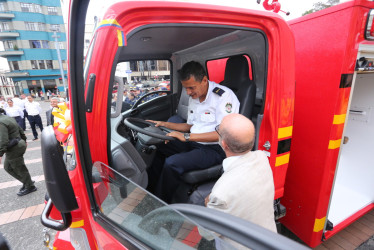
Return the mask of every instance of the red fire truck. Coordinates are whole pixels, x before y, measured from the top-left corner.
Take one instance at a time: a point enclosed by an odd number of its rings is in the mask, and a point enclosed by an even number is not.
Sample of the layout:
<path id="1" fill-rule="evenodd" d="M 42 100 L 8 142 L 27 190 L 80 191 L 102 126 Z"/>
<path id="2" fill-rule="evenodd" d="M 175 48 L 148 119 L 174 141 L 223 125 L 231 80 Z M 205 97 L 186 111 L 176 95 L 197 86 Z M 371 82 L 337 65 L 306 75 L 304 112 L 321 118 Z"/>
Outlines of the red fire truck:
<path id="1" fill-rule="evenodd" d="M 274 205 L 276 218 L 308 244 L 313 247 L 321 242 L 323 232 L 338 222 L 326 217 L 343 131 L 347 110 L 361 118 L 370 113 L 370 106 L 357 104 L 359 108 L 347 108 L 353 83 L 360 82 L 356 76 L 370 77 L 372 62 L 369 51 L 373 30 L 369 12 L 373 7 L 372 1 L 355 1 L 287 23 L 274 13 L 198 4 L 149 1 L 120 2 L 110 7 L 95 31 L 87 56 L 83 58 L 84 40 L 84 24 L 88 2 L 71 0 L 69 26 L 69 102 L 71 118 L 57 124 L 54 129 L 70 134 L 61 140 L 65 144 L 74 143 L 74 150 L 63 153 L 51 126 L 42 135 L 43 164 L 48 194 L 48 202 L 42 216 L 42 224 L 59 231 L 52 246 L 59 248 L 115 248 L 211 248 L 226 244 L 204 228 L 232 239 L 250 248 L 291 249 L 303 247 L 293 242 L 236 218 L 198 206 L 188 205 L 189 195 L 202 184 L 216 180 L 219 176 L 220 166 L 213 166 L 207 170 L 186 173 L 174 201 L 179 204 L 164 204 L 146 190 L 148 177 L 146 170 L 152 162 L 158 144 L 168 139 L 163 131 L 155 131 L 144 119 L 165 120 L 174 115 L 186 117 L 186 95 L 177 77 L 177 70 L 186 62 L 194 60 L 205 64 L 209 78 L 233 89 L 241 103 L 240 111 L 254 122 L 256 129 L 255 149 L 266 151 L 273 171 L 275 187 Z M 157 70 L 157 79 L 164 78 L 170 80 L 170 89 L 147 93 L 131 105 L 127 105 L 123 94 L 131 81 L 137 81 Z M 318 18 L 330 18 L 339 22 L 330 24 L 337 30 L 338 37 L 327 25 L 318 27 L 326 21 Z M 340 16 L 351 15 L 341 23 L 336 13 Z M 364 210 L 359 209 L 361 214 L 371 208 L 367 203 Z M 131 79 L 128 72 L 139 72 Z M 329 213 L 332 217 L 333 206 L 331 201 Z M 323 33 L 329 40 L 320 39 Z M 327 44 L 340 44 L 333 48 Z M 287 210 L 285 217 L 282 204 Z M 365 177 L 370 176 L 368 168 Z"/>

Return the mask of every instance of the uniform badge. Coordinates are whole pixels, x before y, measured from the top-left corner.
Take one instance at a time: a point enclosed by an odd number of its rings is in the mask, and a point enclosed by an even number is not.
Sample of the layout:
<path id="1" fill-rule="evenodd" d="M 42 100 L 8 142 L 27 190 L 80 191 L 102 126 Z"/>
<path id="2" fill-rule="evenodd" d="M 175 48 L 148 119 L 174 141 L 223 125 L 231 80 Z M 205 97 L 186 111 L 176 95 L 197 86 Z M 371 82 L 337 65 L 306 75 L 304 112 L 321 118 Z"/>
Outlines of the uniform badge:
<path id="1" fill-rule="evenodd" d="M 227 113 L 231 113 L 232 111 L 232 104 L 231 103 L 227 103 L 225 106 L 225 110 Z"/>

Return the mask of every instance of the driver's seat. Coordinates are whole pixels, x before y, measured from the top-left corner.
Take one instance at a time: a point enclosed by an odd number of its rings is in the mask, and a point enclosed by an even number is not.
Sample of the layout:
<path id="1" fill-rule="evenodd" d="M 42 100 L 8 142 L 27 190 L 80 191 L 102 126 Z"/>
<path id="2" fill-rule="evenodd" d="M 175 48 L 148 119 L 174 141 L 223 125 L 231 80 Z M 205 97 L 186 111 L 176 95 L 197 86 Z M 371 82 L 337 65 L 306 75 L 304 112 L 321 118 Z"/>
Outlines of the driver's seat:
<path id="1" fill-rule="evenodd" d="M 247 60 L 244 56 L 240 55 L 238 56 L 234 56 L 229 58 L 226 63 L 225 74 L 224 81 L 220 83 L 224 86 L 229 87 L 236 95 L 240 103 L 239 113 L 251 119 L 256 96 L 256 86 L 254 80 L 249 79 L 249 65 Z M 183 174 L 182 179 L 185 184 L 190 187 L 202 183 L 218 179 L 223 173 L 222 164 L 219 164 L 206 169 L 200 170 L 191 171 Z M 181 197 L 179 198 L 183 199 L 186 197 Z"/>

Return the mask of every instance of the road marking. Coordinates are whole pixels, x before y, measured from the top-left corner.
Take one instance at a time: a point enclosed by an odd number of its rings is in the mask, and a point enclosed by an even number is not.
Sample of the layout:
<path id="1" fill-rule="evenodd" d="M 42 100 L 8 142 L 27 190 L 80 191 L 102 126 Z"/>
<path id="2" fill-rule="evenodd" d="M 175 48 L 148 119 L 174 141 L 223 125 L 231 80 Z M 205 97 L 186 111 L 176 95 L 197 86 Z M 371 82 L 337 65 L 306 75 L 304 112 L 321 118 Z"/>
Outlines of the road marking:
<path id="1" fill-rule="evenodd" d="M 23 185 L 22 184 L 21 182 L 17 180 L 12 180 L 14 181 L 11 181 L 0 183 L 0 189 L 3 189 L 11 187 Z M 40 175 L 38 176 L 34 176 L 30 178 L 33 180 L 37 183 L 45 180 L 44 175 Z"/>
<path id="2" fill-rule="evenodd" d="M 11 211 L 0 214 L 0 225 L 2 225 L 17 221 L 26 219 L 31 217 L 40 216 L 42 213 L 45 206 L 45 204 L 44 203 L 36 205 Z"/>
<path id="3" fill-rule="evenodd" d="M 28 148 L 27 147 L 26 152 L 30 151 L 41 150 L 41 149 L 40 145 L 39 147 L 34 147 Z"/>
<path id="4" fill-rule="evenodd" d="M 38 159 L 26 160 L 25 162 L 26 167 L 29 163 L 30 164 L 42 162 L 42 158 L 36 158 Z M 0 169 L 4 168 L 4 165 L 2 164 L 0 164 Z"/>

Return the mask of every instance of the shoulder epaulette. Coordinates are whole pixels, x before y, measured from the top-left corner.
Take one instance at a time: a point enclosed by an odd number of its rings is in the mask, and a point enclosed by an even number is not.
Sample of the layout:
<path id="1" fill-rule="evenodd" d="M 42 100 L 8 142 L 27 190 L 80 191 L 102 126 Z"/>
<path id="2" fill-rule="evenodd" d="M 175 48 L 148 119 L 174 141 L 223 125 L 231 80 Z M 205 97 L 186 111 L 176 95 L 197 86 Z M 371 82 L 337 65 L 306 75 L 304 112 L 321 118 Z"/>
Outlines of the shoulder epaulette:
<path id="1" fill-rule="evenodd" d="M 212 92 L 213 92 L 218 95 L 221 96 L 222 96 L 225 91 L 222 89 L 218 87 L 215 87 Z"/>

